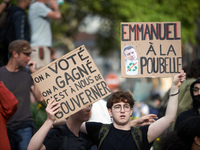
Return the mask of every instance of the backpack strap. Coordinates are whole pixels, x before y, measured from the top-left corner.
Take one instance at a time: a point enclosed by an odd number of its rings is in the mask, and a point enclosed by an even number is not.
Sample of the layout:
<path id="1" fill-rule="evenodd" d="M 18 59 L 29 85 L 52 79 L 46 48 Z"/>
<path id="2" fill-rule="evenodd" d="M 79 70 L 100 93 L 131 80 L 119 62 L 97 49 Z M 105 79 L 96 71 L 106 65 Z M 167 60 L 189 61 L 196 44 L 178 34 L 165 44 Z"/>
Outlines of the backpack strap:
<path id="1" fill-rule="evenodd" d="M 134 140 L 138 149 L 139 150 L 143 149 L 142 148 L 142 133 L 139 127 L 134 127 L 136 128 L 132 127 L 131 128 L 131 133 Z"/>
<path id="2" fill-rule="evenodd" d="M 99 138 L 100 142 L 99 141 L 98 149 L 100 149 L 100 147 L 103 141 L 107 135 L 109 131 L 110 127 L 111 129 L 111 124 L 103 124 L 100 130 L 99 134 Z"/>

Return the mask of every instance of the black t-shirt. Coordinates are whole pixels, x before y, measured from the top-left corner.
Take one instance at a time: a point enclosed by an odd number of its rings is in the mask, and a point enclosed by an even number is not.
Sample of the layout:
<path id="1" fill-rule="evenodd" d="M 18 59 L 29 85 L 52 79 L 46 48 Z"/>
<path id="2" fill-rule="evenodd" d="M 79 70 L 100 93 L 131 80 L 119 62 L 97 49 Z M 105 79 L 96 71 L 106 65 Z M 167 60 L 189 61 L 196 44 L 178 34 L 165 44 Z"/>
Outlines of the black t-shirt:
<path id="1" fill-rule="evenodd" d="M 11 72 L 6 69 L 6 66 L 4 66 L 0 68 L 0 79 L 6 87 L 7 88 L 12 92 L 18 101 L 18 105 L 17 110 L 13 116 L 7 121 L 7 126 L 15 126 L 20 124 L 26 121 L 33 121 L 32 116 L 30 108 L 30 97 L 31 87 L 33 84 L 33 80 L 30 74 L 31 74 L 30 70 L 26 68 L 21 68 L 19 71 L 15 72 Z"/>
<path id="2" fill-rule="evenodd" d="M 131 131 L 132 130 L 125 131 L 127 130 L 122 130 L 116 129 L 112 124 L 108 134 L 101 144 L 100 150 L 137 150 L 137 147 L 135 142 L 132 136 Z M 99 138 L 99 132 L 102 125 L 102 123 L 88 122 L 86 124 L 86 128 L 89 136 L 94 142 L 94 143 L 98 145 L 100 141 L 99 142 L 98 136 Z M 143 126 L 140 128 L 142 132 L 142 145 L 143 145 L 145 150 L 150 149 L 153 143 L 148 143 L 147 137 L 147 133 L 149 125 L 145 126 Z"/>
<path id="3" fill-rule="evenodd" d="M 60 127 L 52 128 L 47 135 L 43 143 L 45 146 L 47 150 L 59 150 L 61 147 L 66 150 L 85 150 L 89 149 L 92 145 L 94 143 L 88 139 L 87 135 L 83 134 L 84 133 L 79 133 L 79 137 L 75 136 L 69 129 L 66 124 Z"/>

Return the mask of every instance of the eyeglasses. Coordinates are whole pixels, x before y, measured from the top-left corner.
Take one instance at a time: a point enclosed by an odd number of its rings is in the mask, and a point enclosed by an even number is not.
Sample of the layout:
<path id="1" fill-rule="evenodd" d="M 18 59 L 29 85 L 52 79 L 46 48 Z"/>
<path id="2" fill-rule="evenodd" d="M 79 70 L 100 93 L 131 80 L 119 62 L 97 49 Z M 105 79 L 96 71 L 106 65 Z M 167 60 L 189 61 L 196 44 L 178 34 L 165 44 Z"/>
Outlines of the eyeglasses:
<path id="1" fill-rule="evenodd" d="M 113 106 L 113 107 L 116 112 L 118 112 L 122 111 L 122 108 L 123 106 L 123 110 L 127 112 L 130 111 L 130 105 L 128 104 L 126 104 L 122 106 L 118 104 L 116 105 Z"/>
<path id="2" fill-rule="evenodd" d="M 193 90 L 194 93 L 199 93 L 200 88 L 196 87 L 194 87 Z"/>

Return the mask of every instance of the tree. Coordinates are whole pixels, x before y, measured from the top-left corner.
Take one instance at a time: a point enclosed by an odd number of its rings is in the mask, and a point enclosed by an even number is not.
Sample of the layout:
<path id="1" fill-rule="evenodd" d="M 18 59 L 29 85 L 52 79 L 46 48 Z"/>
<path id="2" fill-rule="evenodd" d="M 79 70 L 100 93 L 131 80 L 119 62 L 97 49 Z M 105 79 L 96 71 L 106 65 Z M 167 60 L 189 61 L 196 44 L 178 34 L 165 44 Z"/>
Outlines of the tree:
<path id="1" fill-rule="evenodd" d="M 72 43 L 80 25 L 84 19 L 88 15 L 96 15 L 101 17 L 102 21 L 99 29 L 96 34 L 97 39 L 97 46 L 100 50 L 100 54 L 105 55 L 110 51 L 120 49 L 120 26 L 121 22 L 165 22 L 180 21 L 181 23 L 182 43 L 190 42 L 196 44 L 195 32 L 197 31 L 197 22 L 199 26 L 198 18 L 200 14 L 200 5 L 199 0 L 192 0 L 188 1 L 180 0 L 175 1 L 173 0 L 149 0 L 137 1 L 127 0 L 123 1 L 119 0 L 86 0 L 82 1 L 78 0 L 69 0 L 61 5 L 61 10 L 63 18 L 60 22 L 54 22 L 53 31 L 56 39 L 66 38 Z"/>

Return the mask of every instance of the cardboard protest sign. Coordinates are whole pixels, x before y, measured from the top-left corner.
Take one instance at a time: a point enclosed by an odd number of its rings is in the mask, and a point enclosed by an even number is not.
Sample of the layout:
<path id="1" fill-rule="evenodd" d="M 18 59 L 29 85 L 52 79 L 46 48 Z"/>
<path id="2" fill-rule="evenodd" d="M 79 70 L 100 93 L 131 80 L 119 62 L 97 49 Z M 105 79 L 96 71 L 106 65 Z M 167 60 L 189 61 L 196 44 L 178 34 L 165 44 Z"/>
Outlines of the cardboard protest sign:
<path id="1" fill-rule="evenodd" d="M 150 77 L 168 77 L 173 76 L 178 73 L 182 70 L 182 65 L 181 42 L 181 26 L 180 22 L 122 22 L 121 25 L 121 76 L 127 78 Z"/>
<path id="2" fill-rule="evenodd" d="M 60 104 L 61 111 L 55 115 L 57 122 L 69 116 L 86 107 L 100 99 L 102 99 L 110 94 L 111 92 L 98 69 L 95 64 L 92 58 L 86 49 L 84 45 L 72 51 L 58 59 L 54 61 L 33 73 L 32 77 L 42 94 L 47 104 L 49 100 L 54 99 Z"/>

